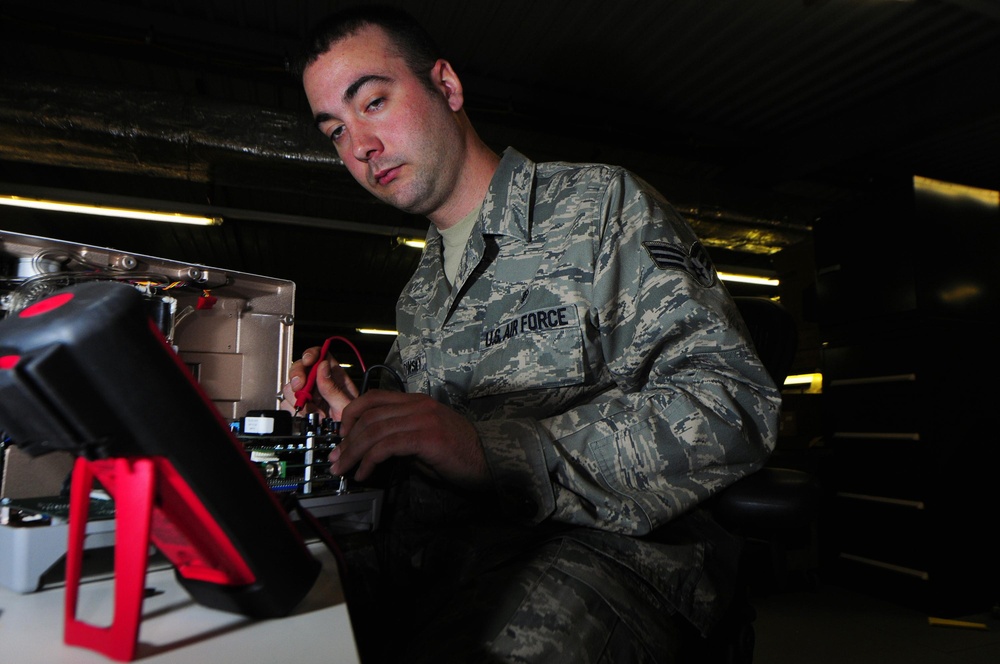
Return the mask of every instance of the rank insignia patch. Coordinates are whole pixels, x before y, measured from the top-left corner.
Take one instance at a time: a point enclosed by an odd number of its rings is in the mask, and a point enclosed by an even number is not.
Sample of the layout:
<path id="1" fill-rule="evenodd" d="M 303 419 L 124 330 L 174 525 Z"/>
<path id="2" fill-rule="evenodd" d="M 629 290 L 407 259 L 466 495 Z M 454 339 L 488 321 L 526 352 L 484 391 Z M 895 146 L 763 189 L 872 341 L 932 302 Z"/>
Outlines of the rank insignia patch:
<path id="1" fill-rule="evenodd" d="M 682 246 L 660 241 L 647 241 L 642 243 L 658 269 L 679 269 L 685 271 L 701 284 L 706 287 L 713 285 L 716 276 L 714 268 L 706 250 L 700 242 L 695 242 L 688 250 Z"/>

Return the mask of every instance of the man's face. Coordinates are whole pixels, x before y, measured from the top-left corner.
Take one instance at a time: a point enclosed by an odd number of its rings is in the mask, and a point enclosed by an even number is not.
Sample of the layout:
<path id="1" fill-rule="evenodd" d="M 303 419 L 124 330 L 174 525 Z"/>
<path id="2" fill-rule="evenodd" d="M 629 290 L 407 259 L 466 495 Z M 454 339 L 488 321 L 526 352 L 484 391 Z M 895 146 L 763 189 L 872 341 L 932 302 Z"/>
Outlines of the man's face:
<path id="1" fill-rule="evenodd" d="M 380 28 L 370 26 L 336 43 L 306 69 L 303 75 L 304 89 L 319 129 L 331 140 L 348 169 L 358 182 L 380 199 L 407 212 L 431 216 L 454 194 L 461 154 L 462 136 L 443 87 L 434 93 L 408 67 Z"/>

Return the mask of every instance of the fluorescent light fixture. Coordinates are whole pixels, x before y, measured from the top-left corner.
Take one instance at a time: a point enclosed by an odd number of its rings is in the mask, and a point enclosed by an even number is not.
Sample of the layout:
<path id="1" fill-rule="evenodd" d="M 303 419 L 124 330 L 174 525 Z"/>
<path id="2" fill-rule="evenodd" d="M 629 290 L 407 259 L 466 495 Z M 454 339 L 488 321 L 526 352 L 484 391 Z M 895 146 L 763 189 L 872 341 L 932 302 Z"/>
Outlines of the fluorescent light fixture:
<path id="1" fill-rule="evenodd" d="M 375 328 L 356 328 L 358 332 L 363 334 L 380 335 L 395 336 L 399 334 L 396 330 L 392 330 Z"/>
<path id="2" fill-rule="evenodd" d="M 30 198 L 11 195 L 0 195 L 0 205 L 4 205 L 49 211 L 75 213 L 121 218 L 210 226 L 222 224 L 222 218 L 173 213 L 159 212 L 137 209 L 122 208 Z"/>
<path id="3" fill-rule="evenodd" d="M 718 274 L 720 279 L 724 281 L 746 283 L 758 285 L 775 286 L 780 285 L 780 280 L 775 278 L 765 277 L 740 273 L 735 273 L 719 271 Z"/>
<path id="4" fill-rule="evenodd" d="M 922 189 L 955 198 L 966 197 L 996 207 L 1000 204 L 1000 192 L 993 190 L 946 182 L 920 176 L 914 176 L 913 181 L 915 189 Z"/>
<path id="5" fill-rule="evenodd" d="M 803 387 L 807 393 L 822 393 L 822 373 L 809 373 L 805 374 L 789 375 L 784 382 L 784 387 Z"/>

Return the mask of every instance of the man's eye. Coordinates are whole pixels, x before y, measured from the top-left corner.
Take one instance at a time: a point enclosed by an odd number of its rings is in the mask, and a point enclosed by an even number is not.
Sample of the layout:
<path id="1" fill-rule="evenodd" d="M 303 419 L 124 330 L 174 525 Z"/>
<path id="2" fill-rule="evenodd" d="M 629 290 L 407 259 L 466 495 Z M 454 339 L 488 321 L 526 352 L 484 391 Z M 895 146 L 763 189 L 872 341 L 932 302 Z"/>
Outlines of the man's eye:
<path id="1" fill-rule="evenodd" d="M 366 110 L 372 111 L 379 110 L 383 106 L 385 102 L 385 98 L 380 97 L 373 100 L 367 105 Z"/>
<path id="2" fill-rule="evenodd" d="M 332 142 L 336 142 L 343 134 L 345 130 L 343 124 L 334 128 L 329 134 L 329 138 Z"/>

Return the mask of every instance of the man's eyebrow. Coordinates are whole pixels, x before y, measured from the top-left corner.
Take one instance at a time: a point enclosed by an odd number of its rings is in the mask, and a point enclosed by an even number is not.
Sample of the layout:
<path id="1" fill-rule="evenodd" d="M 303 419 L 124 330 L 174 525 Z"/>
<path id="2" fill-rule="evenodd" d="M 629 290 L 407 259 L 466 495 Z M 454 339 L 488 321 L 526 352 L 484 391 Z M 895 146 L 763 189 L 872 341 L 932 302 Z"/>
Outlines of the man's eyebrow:
<path id="1" fill-rule="evenodd" d="M 362 87 L 373 82 L 389 82 L 391 79 L 385 76 L 372 74 L 368 74 L 360 77 L 347 87 L 342 98 L 344 102 L 350 102 Z"/>
<path id="2" fill-rule="evenodd" d="M 365 85 L 378 82 L 390 82 L 392 78 L 382 75 L 368 74 L 360 77 L 347 87 L 342 97 L 344 102 L 350 102 Z M 314 123 L 318 126 L 328 121 L 337 119 L 332 114 L 325 112 L 321 112 L 314 115 Z"/>
<path id="3" fill-rule="evenodd" d="M 314 116 L 314 124 L 318 127 L 324 123 L 336 119 L 331 113 L 322 112 L 318 113 Z"/>

